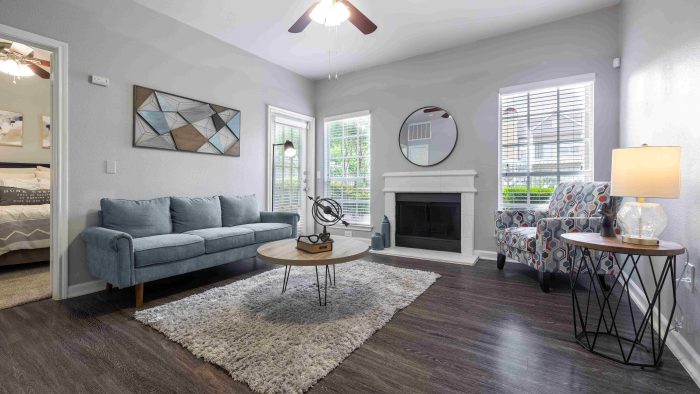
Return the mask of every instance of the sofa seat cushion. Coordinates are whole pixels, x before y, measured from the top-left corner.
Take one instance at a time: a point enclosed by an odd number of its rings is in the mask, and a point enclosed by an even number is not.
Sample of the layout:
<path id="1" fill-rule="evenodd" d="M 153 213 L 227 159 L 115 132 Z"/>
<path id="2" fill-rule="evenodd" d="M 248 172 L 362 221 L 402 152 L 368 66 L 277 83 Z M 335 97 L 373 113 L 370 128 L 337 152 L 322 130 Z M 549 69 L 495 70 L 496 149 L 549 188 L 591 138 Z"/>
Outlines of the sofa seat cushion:
<path id="1" fill-rule="evenodd" d="M 292 228 L 290 224 L 282 223 L 251 223 L 232 227 L 235 228 L 246 228 L 254 231 L 255 239 L 255 243 L 261 243 L 274 241 L 288 238 L 292 236 Z"/>
<path id="2" fill-rule="evenodd" d="M 199 236 L 205 240 L 205 247 L 206 253 L 215 253 L 220 251 L 242 247 L 256 243 L 253 229 L 241 227 L 221 227 L 217 228 L 213 228 L 194 230 L 185 233 Z"/>
<path id="3" fill-rule="evenodd" d="M 133 239 L 134 255 L 134 263 L 135 267 L 143 267 L 158 264 L 182 260 L 205 254 L 205 242 L 203 238 L 192 234 L 166 234 Z"/>
<path id="4" fill-rule="evenodd" d="M 513 227 L 497 231 L 496 237 L 499 243 L 505 245 L 510 249 L 517 249 L 534 253 L 536 249 L 536 227 Z"/>

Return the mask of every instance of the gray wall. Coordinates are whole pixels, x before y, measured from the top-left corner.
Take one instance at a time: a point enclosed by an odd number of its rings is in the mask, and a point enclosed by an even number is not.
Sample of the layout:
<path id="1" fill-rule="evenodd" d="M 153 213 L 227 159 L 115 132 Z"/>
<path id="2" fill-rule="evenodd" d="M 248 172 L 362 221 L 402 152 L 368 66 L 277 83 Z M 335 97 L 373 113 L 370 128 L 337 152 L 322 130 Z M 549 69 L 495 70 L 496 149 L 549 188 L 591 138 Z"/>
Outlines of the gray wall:
<path id="1" fill-rule="evenodd" d="M 41 132 L 42 126 L 41 115 L 51 115 L 51 81 L 36 77 L 29 77 L 18 79 L 16 84 L 12 84 L 12 77 L 4 73 L 0 73 L 0 109 L 15 112 L 21 112 L 23 116 L 23 147 L 7 146 L 0 146 L 0 162 L 41 163 L 51 163 L 51 150 L 41 148 Z"/>
<path id="2" fill-rule="evenodd" d="M 498 91 L 502 87 L 587 73 L 596 73 L 595 98 L 595 179 L 609 180 L 611 150 L 618 144 L 619 94 L 619 72 L 611 67 L 613 57 L 619 56 L 618 37 L 618 9 L 614 7 L 495 38 L 484 40 L 446 51 L 418 57 L 341 76 L 337 81 L 319 81 L 316 86 L 317 152 L 323 152 L 323 117 L 368 109 L 372 111 L 371 147 L 372 151 L 372 223 L 378 230 L 383 213 L 382 174 L 391 171 L 410 171 L 472 169 L 477 170 L 476 226 L 475 247 L 482 250 L 495 250 L 493 239 L 493 212 L 497 209 L 498 173 Z M 452 114 L 459 128 L 458 146 L 447 160 L 436 166 L 427 169 L 413 165 L 404 158 L 397 143 L 399 130 L 405 117 L 418 108 L 430 105 L 440 106 Z M 318 169 L 323 170 L 323 154 L 318 154 Z M 324 185 L 319 184 L 321 193 Z"/>
<path id="3" fill-rule="evenodd" d="M 69 43 L 69 182 L 69 283 L 73 285 L 92 280 L 86 268 L 84 246 L 78 235 L 85 227 L 96 223 L 100 197 L 147 198 L 172 195 L 203 196 L 223 193 L 256 194 L 261 205 L 265 201 L 266 103 L 308 114 L 313 114 L 314 84 L 308 80 L 130 1 L 30 0 L 0 0 L 0 23 Z M 132 148 L 132 84 L 138 84 L 242 110 L 241 158 Z M 106 76 L 112 81 L 108 88 L 90 85 L 87 78 L 91 73 Z M 108 159 L 117 161 L 118 175 L 105 174 L 103 162 Z"/>
<path id="4" fill-rule="evenodd" d="M 674 200 L 657 200 L 665 207 L 670 223 L 661 238 L 682 243 L 688 250 L 695 266 L 699 266 L 700 247 L 697 240 L 700 232 L 700 188 L 697 175 L 700 168 L 700 133 L 697 116 L 700 93 L 700 4 L 695 0 L 667 0 L 662 3 L 652 0 L 623 1 L 621 8 L 621 25 L 620 32 L 622 52 L 620 120 L 621 124 L 620 142 L 622 146 L 638 146 L 645 142 L 651 145 L 678 145 L 682 147 L 681 198 Z M 700 352 L 700 292 L 692 293 L 685 285 L 681 285 L 678 291 L 680 314 L 684 321 L 681 334 L 696 352 Z M 644 281 L 650 281 L 648 266 L 642 265 Z M 690 360 L 696 371 L 700 369 L 700 359 Z M 679 270 L 685 260 L 679 258 Z"/>

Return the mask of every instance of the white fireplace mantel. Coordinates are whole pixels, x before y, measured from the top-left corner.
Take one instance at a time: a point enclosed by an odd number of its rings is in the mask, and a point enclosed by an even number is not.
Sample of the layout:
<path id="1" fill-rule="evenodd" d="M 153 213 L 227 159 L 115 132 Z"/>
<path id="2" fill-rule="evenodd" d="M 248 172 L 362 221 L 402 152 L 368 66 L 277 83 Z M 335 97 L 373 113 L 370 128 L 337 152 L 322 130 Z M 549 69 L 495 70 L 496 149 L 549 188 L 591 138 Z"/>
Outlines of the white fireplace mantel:
<path id="1" fill-rule="evenodd" d="M 470 265 L 474 265 L 479 258 L 474 253 L 474 195 L 477 191 L 474 186 L 474 179 L 477 174 L 475 170 L 455 170 L 449 171 L 394 172 L 383 174 L 384 182 L 384 211 L 391 225 L 391 247 L 378 251 L 371 251 L 373 253 Z M 395 246 L 396 202 L 396 193 L 459 193 L 461 197 L 461 253 L 438 251 Z"/>

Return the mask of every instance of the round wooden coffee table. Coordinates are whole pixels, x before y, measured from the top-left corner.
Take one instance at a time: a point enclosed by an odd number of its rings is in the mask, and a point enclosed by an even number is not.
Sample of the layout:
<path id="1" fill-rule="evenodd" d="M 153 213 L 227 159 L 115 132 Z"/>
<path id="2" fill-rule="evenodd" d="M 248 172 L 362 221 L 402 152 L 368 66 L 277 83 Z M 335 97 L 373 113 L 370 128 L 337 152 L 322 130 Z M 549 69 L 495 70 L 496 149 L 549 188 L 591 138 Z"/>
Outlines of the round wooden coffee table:
<path id="1" fill-rule="evenodd" d="M 257 249 L 257 257 L 268 262 L 285 266 L 285 271 L 282 288 L 282 293 L 286 292 L 291 266 L 315 266 L 319 304 L 325 307 L 327 300 L 327 290 L 329 278 L 331 286 L 335 286 L 335 265 L 356 260 L 367 255 L 369 251 L 368 243 L 349 238 L 339 237 L 334 237 L 333 250 L 328 252 L 314 253 L 309 253 L 296 248 L 297 239 L 287 239 L 264 244 Z M 324 289 L 324 297 L 321 299 L 320 284 L 318 273 L 318 266 L 325 266 Z M 333 268 L 332 277 L 329 266 Z"/>

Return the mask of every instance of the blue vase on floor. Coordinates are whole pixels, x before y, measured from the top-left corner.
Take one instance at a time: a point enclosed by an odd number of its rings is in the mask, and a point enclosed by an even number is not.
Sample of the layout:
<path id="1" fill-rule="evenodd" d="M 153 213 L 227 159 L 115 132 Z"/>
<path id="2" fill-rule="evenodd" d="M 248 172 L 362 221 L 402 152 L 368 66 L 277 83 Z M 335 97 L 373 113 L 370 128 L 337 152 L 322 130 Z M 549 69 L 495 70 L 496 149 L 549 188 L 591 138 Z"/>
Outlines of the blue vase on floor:
<path id="1" fill-rule="evenodd" d="M 391 236 L 390 231 L 390 223 L 388 218 L 385 214 L 382 222 L 381 225 L 381 231 L 384 243 L 384 248 L 388 248 L 392 245 L 390 245 L 391 241 L 390 236 Z"/>
<path id="2" fill-rule="evenodd" d="M 374 250 L 383 250 L 384 248 L 384 240 L 382 234 L 376 232 L 372 235 L 371 240 L 371 248 Z"/>

